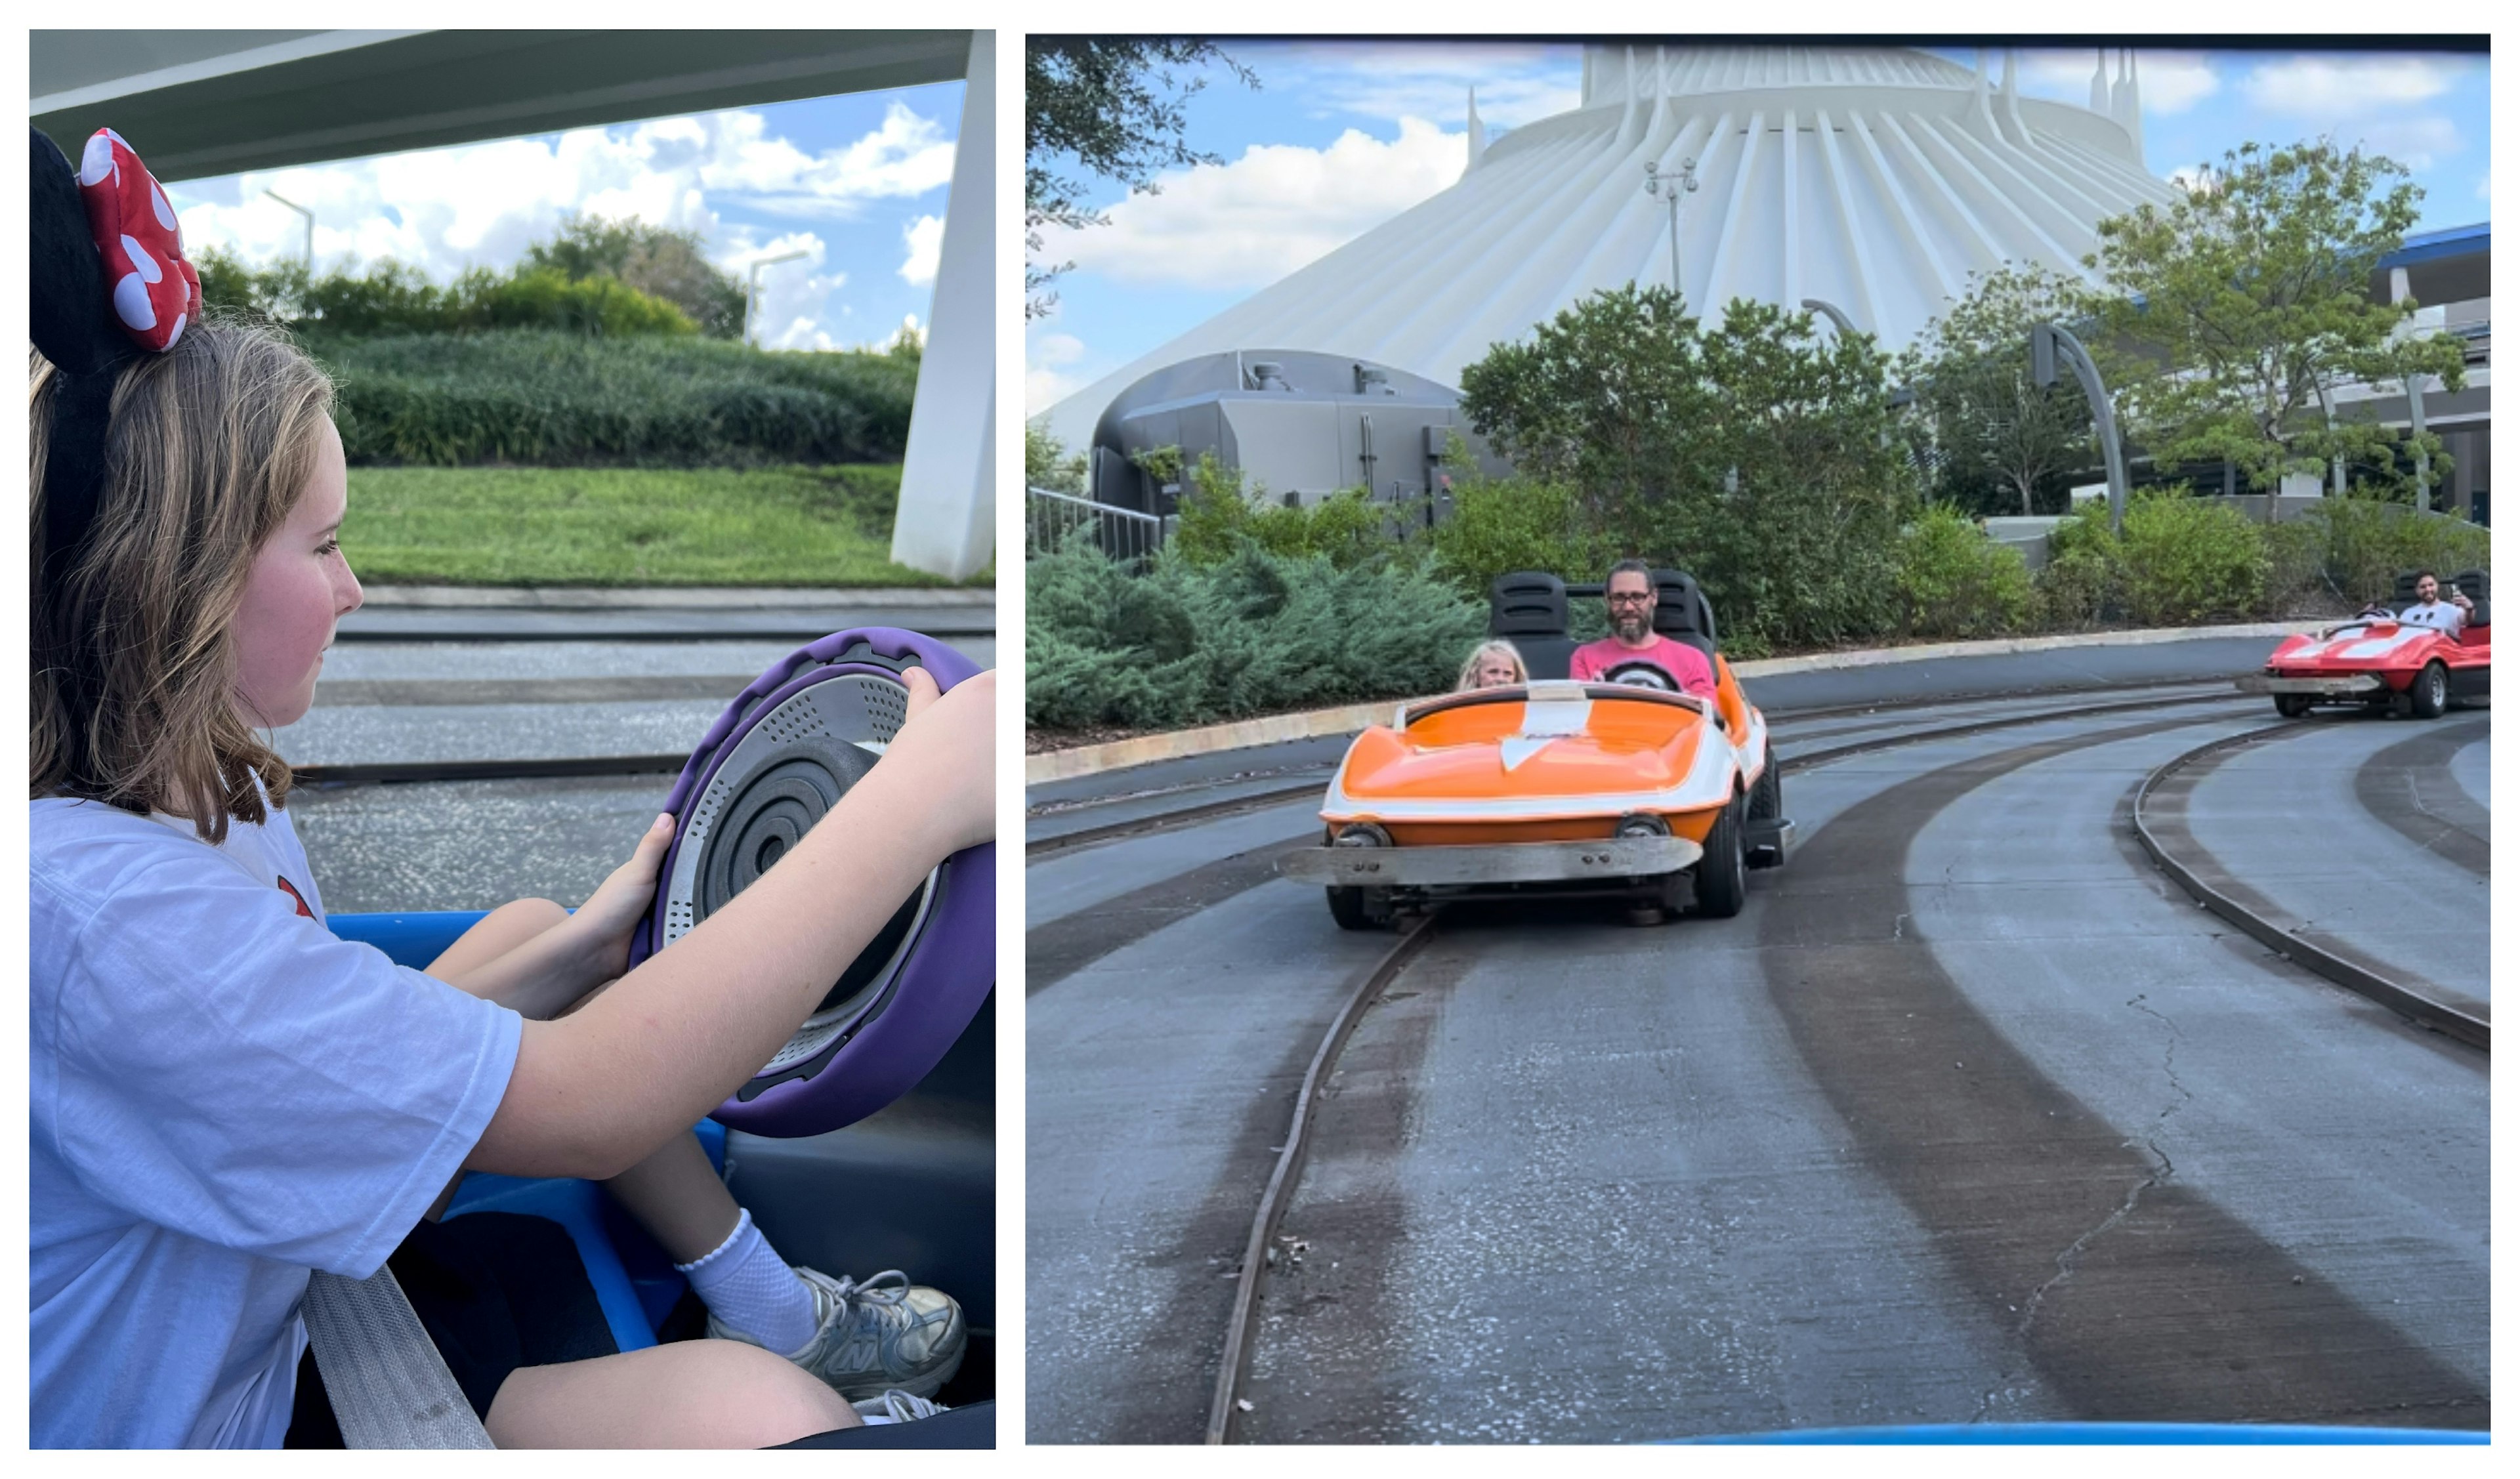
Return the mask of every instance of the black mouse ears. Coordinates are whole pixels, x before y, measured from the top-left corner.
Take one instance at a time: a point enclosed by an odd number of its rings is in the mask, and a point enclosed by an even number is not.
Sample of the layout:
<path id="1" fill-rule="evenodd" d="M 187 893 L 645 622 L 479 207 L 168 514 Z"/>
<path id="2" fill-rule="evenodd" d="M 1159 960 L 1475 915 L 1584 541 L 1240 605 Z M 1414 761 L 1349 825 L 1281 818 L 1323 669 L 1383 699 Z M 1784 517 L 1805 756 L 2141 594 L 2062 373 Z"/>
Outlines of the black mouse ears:
<path id="1" fill-rule="evenodd" d="M 48 136 L 30 127 L 31 341 L 59 369 L 78 378 L 96 375 L 141 353 L 111 314 L 109 291 L 80 193 L 77 170 Z"/>

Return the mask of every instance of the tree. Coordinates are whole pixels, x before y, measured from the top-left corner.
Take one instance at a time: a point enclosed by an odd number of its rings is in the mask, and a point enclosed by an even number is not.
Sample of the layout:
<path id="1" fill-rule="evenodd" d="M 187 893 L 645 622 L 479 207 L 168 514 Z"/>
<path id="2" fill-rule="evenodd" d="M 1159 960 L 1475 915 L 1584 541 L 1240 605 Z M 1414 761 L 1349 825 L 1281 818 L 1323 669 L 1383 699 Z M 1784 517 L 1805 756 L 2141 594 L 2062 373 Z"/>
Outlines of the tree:
<path id="1" fill-rule="evenodd" d="M 1106 223 L 1107 217 L 1084 203 L 1091 176 L 1118 179 L 1133 193 L 1155 193 L 1160 169 L 1220 162 L 1219 157 L 1190 149 L 1184 141 L 1188 101 L 1204 87 L 1206 79 L 1175 70 L 1213 63 L 1256 91 L 1259 78 L 1209 41 L 1033 35 L 1027 39 L 1025 82 L 1026 129 L 1025 218 L 1027 319 L 1043 316 L 1056 304 L 1056 296 L 1039 291 L 1074 263 L 1042 264 L 1044 227 L 1079 228 Z M 1082 175 L 1061 172 L 1070 158 Z"/>
<path id="2" fill-rule="evenodd" d="M 741 279 L 714 266 L 706 257 L 704 241 L 697 231 L 675 231 L 636 219 L 619 220 L 572 214 L 564 218 L 555 240 L 529 246 L 523 266 L 557 269 L 571 283 L 602 275 L 679 306 L 707 336 L 725 338 L 742 336 L 746 290 Z"/>
<path id="3" fill-rule="evenodd" d="M 2422 195 L 2395 162 L 2324 140 L 2282 148 L 2246 144 L 2201 173 L 2167 211 L 2148 206 L 2099 224 L 2100 250 L 2088 260 L 2114 292 L 2101 318 L 2109 338 L 2150 372 L 2122 378 L 2123 399 L 2136 434 L 2160 464 L 2231 462 L 2252 487 L 2272 492 L 2287 472 L 2318 471 L 2333 457 L 2394 464 L 2399 436 L 2367 420 L 2327 420 L 2321 397 L 2353 381 L 2395 382 L 2413 373 L 2437 375 L 2453 390 L 2463 385 L 2462 353 L 2451 339 L 2412 339 L 2402 332 L 2418 304 L 2375 302 L 2369 285 L 2381 257 L 2401 246 Z M 2436 438 L 2419 443 L 2439 461 Z"/>
<path id="4" fill-rule="evenodd" d="M 2048 478 L 2092 460 L 2092 411 L 2076 384 L 2039 387 L 2029 376 L 2029 332 L 2039 322 L 2072 322 L 2092 311 L 2082 283 L 2035 263 L 1972 276 L 1967 293 L 1929 326 L 1902 363 L 1901 374 L 1912 386 L 1946 469 L 1958 477 L 1993 477 L 2026 515 L 2035 514 L 2034 494 Z"/>
<path id="5" fill-rule="evenodd" d="M 1913 504 L 1913 473 L 1898 442 L 1888 398 L 1890 362 L 1869 335 L 1819 337 L 1809 315 L 1736 298 L 1710 331 L 1667 289 L 1629 285 L 1585 297 L 1520 342 L 1500 345 L 1462 372 L 1462 407 L 1473 427 L 1524 476 L 1577 490 L 1573 513 L 1586 531 L 1627 552 L 1686 563 L 1707 589 L 1731 634 L 1768 642 L 1823 643 L 1879 630 L 1889 621 L 1889 569 L 1902 514 Z"/>

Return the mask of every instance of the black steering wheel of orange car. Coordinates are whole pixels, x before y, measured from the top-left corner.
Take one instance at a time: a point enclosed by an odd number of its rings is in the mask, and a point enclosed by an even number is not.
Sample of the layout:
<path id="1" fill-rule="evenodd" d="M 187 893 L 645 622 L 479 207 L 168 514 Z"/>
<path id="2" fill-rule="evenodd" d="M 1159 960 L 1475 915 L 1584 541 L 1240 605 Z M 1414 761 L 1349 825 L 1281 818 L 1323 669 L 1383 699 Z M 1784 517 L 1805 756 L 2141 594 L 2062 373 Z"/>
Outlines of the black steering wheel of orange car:
<path id="1" fill-rule="evenodd" d="M 1657 663 L 1645 660 L 1633 660 L 1617 664 L 1605 670 L 1601 676 L 1604 681 L 1613 685 L 1630 686 L 1674 693 L 1680 692 L 1681 686 L 1669 672 Z"/>

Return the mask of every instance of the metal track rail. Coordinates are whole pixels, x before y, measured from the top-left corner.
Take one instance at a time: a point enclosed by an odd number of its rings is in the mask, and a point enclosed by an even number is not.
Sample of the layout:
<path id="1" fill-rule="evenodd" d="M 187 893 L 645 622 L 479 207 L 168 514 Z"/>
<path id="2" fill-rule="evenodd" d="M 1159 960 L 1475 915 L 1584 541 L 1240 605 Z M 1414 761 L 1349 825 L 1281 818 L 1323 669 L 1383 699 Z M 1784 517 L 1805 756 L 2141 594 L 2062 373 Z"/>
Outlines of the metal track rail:
<path id="1" fill-rule="evenodd" d="M 1301 1083 L 1290 1125 L 1254 1216 L 1226 1329 L 1224 1351 L 1203 1442 L 1212 1446 L 1229 1442 L 1240 1406 L 1241 1373 L 1255 1336 L 1257 1300 L 1276 1231 L 1297 1188 L 1309 1149 L 1314 1110 L 1335 1060 L 1369 1007 L 1385 993 L 1433 937 L 1433 918 L 1421 917 L 1411 923 L 1400 938 L 1353 991 L 1316 1050 Z"/>
<path id="2" fill-rule="evenodd" d="M 512 760 L 462 760 L 294 766 L 292 770 L 295 785 L 328 788 L 379 784 L 611 777 L 679 773 L 690 759 L 687 753 Z"/>
<path id="3" fill-rule="evenodd" d="M 2421 1025 L 2490 1053 L 2490 1022 L 2436 999 L 2416 985 L 2369 967 L 2316 943 L 2300 932 L 2302 923 L 2255 908 L 2206 879 L 2202 862 L 2165 843 L 2157 828 L 2176 803 L 2158 794 L 2181 774 L 2200 760 L 2262 742 L 2315 732 L 2315 726 L 2292 720 L 2217 740 L 2184 752 L 2150 773 L 2138 789 L 2133 806 L 2133 827 L 2139 844 L 2171 879 L 2195 900 L 2278 955 L 2350 991 L 2356 992 Z"/>

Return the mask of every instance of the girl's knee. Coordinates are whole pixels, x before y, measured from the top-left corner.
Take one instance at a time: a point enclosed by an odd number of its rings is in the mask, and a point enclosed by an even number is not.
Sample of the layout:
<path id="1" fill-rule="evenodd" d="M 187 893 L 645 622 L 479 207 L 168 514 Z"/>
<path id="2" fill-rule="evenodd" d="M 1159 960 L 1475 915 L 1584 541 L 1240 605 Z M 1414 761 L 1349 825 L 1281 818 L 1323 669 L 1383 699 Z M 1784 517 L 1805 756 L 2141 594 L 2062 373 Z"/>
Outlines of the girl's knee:
<path id="1" fill-rule="evenodd" d="M 537 897 L 518 900 L 494 910 L 489 918 L 513 926 L 528 934 L 537 934 L 556 926 L 569 918 L 567 910 L 552 900 Z"/>

